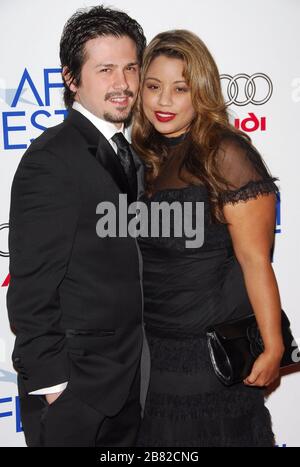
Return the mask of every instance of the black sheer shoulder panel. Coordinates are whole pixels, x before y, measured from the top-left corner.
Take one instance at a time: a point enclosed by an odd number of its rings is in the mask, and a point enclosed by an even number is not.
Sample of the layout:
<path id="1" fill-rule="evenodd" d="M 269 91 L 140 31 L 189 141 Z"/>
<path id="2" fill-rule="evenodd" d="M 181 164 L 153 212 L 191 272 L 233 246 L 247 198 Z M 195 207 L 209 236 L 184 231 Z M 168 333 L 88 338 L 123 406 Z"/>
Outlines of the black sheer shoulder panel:
<path id="1" fill-rule="evenodd" d="M 255 199 L 259 196 L 279 192 L 278 188 L 275 183 L 277 179 L 272 177 L 266 165 L 258 151 L 254 148 L 252 144 L 239 136 L 231 136 L 223 139 L 217 152 L 216 159 L 218 169 L 221 175 L 226 182 L 228 188 L 220 193 L 220 199 L 222 204 L 231 203 L 233 204 L 242 201 L 246 201 L 250 199 Z"/>

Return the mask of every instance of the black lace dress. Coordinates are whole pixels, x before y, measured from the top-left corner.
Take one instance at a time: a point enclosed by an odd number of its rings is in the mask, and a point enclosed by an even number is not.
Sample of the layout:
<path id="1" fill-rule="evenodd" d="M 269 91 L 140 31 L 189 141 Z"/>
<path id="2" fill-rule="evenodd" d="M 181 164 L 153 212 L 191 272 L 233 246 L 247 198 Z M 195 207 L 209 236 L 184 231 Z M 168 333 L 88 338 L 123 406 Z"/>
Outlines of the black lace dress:
<path id="1" fill-rule="evenodd" d="M 274 445 L 270 416 L 264 402 L 264 392 L 262 388 L 247 387 L 243 383 L 228 387 L 219 382 L 213 372 L 204 335 L 205 328 L 211 324 L 244 315 L 249 303 L 241 269 L 234 255 L 230 236 L 226 224 L 212 222 L 207 191 L 204 186 L 186 186 L 178 175 L 178 170 L 185 143 L 181 138 L 164 139 L 162 143 L 167 146 L 168 156 L 152 196 L 142 198 L 149 208 L 152 202 L 204 202 L 205 230 L 203 247 L 186 248 L 185 237 L 175 237 L 173 232 L 170 237 L 139 238 L 144 264 L 145 329 L 151 356 L 151 373 L 143 420 L 137 442 L 137 446 L 190 447 L 270 447 Z M 222 194 L 223 203 L 245 202 L 262 194 L 274 193 L 278 191 L 259 154 L 248 144 L 237 138 L 223 141 L 219 157 L 221 171 L 231 187 Z"/>

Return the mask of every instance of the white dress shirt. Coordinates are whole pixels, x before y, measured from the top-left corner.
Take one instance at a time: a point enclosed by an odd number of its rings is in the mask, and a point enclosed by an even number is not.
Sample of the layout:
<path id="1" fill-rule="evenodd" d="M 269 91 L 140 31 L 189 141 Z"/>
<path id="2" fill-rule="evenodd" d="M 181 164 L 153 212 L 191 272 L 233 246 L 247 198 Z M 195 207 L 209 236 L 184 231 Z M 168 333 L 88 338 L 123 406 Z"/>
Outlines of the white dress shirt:
<path id="1" fill-rule="evenodd" d="M 109 142 L 115 151 L 117 153 L 117 147 L 115 143 L 111 139 L 117 132 L 122 132 L 127 140 L 127 141 L 131 142 L 130 128 L 125 128 L 123 123 L 119 130 L 115 125 L 115 124 L 99 118 L 83 107 L 79 102 L 75 101 L 73 104 L 73 109 L 76 110 L 86 117 L 103 135 Z"/>
<path id="2" fill-rule="evenodd" d="M 73 109 L 79 112 L 87 118 L 103 135 L 109 142 L 113 148 L 116 154 L 117 152 L 117 147 L 115 143 L 111 139 L 116 133 L 121 132 L 123 133 L 126 139 L 130 142 L 130 131 L 126 128 L 124 131 L 124 124 L 119 128 L 121 129 L 116 128 L 115 124 L 104 120 L 96 116 L 86 109 L 78 102 L 74 101 L 73 105 Z M 39 389 L 29 393 L 29 394 L 34 395 L 43 395 L 56 393 L 61 392 L 67 387 L 68 382 L 64 382 L 54 386 Z"/>

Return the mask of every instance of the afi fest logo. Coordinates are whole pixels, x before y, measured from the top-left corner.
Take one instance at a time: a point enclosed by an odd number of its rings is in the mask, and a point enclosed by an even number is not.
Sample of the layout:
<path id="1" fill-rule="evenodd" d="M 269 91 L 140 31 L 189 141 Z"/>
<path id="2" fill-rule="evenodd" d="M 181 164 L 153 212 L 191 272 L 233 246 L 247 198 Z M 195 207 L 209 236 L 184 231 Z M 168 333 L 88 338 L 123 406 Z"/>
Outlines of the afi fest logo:
<path id="1" fill-rule="evenodd" d="M 0 422 L 4 423 L 9 419 L 13 418 L 14 422 L 15 430 L 16 433 L 19 433 L 23 431 L 21 420 L 19 396 L 10 396 L 6 397 L 0 397 Z M 0 368 L 0 382 L 1 380 L 1 375 L 2 371 Z"/>
<path id="2" fill-rule="evenodd" d="M 9 110 L 2 112 L 2 128 L 3 150 L 26 150 L 35 137 L 46 129 L 59 123 L 67 116 L 67 110 L 63 108 L 59 109 L 53 109 L 55 93 L 55 90 L 62 89 L 63 85 L 60 68 L 47 68 L 43 69 L 38 81 L 33 79 L 29 71 L 25 68 L 16 88 L 8 88 L 4 80 L 0 78 L 0 101 L 8 106 Z M 61 93 L 59 97 L 62 104 Z"/>
<path id="3" fill-rule="evenodd" d="M 271 98 L 273 91 L 273 85 L 270 77 L 263 73 L 255 73 L 251 75 L 244 73 L 240 73 L 233 76 L 226 74 L 220 75 L 223 92 L 226 104 L 231 105 L 232 104 L 241 107 L 251 104 L 255 106 L 260 106 L 266 104 Z M 265 116 L 259 117 L 253 112 L 249 112 L 244 119 L 235 118 L 234 123 L 235 127 L 245 132 L 266 131 L 267 125 L 266 118 Z"/>

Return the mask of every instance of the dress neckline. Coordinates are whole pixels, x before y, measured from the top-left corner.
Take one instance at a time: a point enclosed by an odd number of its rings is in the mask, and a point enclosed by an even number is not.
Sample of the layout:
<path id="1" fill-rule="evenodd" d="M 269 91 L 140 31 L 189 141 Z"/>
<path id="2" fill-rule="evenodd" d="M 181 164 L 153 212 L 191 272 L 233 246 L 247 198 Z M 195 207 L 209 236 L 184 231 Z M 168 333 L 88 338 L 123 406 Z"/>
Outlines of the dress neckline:
<path id="1" fill-rule="evenodd" d="M 164 145 L 165 144 L 167 146 L 175 146 L 180 143 L 183 142 L 188 134 L 188 132 L 186 132 L 176 137 L 168 137 L 161 134 L 160 133 L 159 137 Z"/>
<path id="2" fill-rule="evenodd" d="M 197 185 L 193 184 L 188 184 L 190 185 L 184 185 L 180 187 L 169 187 L 163 188 L 156 190 L 153 194 L 149 196 L 144 193 L 142 197 L 148 199 L 146 200 L 151 200 L 157 196 L 165 195 L 167 193 L 177 193 L 183 192 L 187 190 L 194 189 L 202 190 L 206 188 L 201 184 Z"/>

